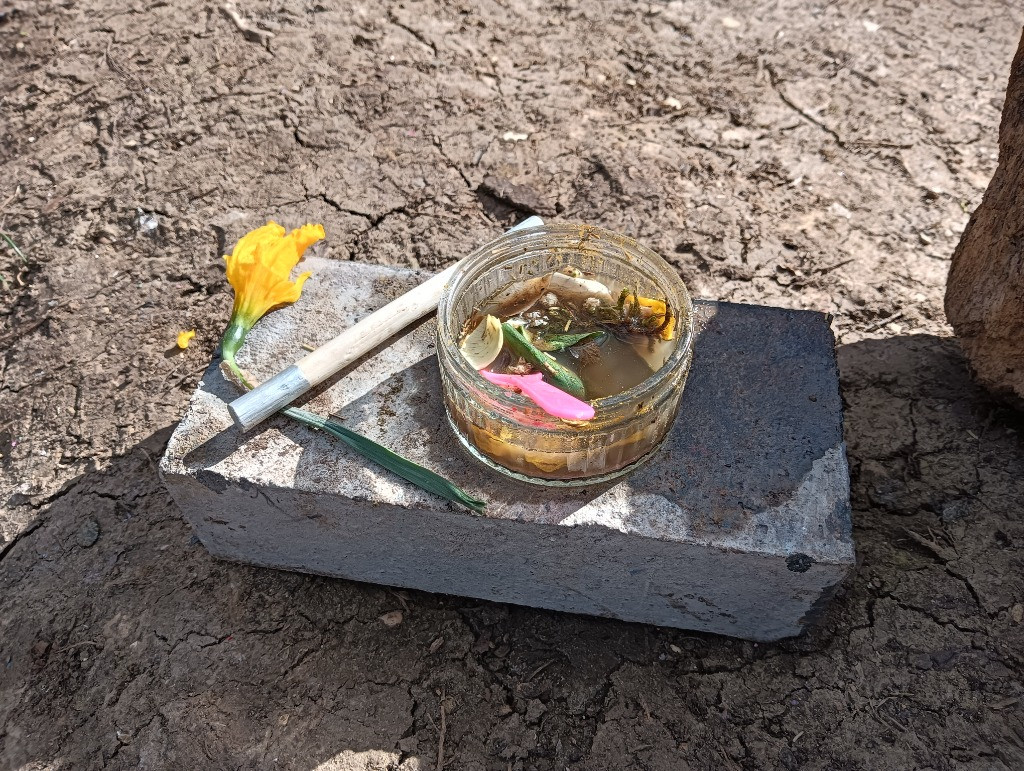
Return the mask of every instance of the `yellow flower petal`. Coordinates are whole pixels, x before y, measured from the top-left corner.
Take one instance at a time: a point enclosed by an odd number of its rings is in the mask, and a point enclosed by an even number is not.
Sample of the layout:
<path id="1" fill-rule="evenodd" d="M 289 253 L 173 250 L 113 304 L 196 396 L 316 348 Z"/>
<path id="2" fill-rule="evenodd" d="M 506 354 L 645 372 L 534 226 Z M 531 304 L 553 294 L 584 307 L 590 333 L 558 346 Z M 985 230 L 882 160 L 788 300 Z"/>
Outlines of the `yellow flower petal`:
<path id="1" fill-rule="evenodd" d="M 237 243 L 231 255 L 225 256 L 227 277 L 236 292 L 232 318 L 237 318 L 248 328 L 266 313 L 279 305 L 293 303 L 299 298 L 303 284 L 311 273 L 304 273 L 294 282 L 289 275 L 308 247 L 325 237 L 323 225 L 308 224 L 287 234 L 284 228 L 272 221 L 248 233 Z"/>
<path id="2" fill-rule="evenodd" d="M 666 310 L 666 305 L 663 301 L 655 299 L 637 296 L 635 302 L 642 307 L 650 308 L 653 314 L 664 317 Z M 674 313 L 658 336 L 665 340 L 672 340 L 673 338 L 676 321 Z M 625 300 L 627 306 L 634 302 L 634 296 L 629 294 Z"/>
<path id="3" fill-rule="evenodd" d="M 311 245 L 325 238 L 325 232 L 323 226 L 319 224 L 307 224 L 296 230 L 293 230 L 289 237 L 293 239 L 296 249 L 300 255 Z"/>
<path id="4" fill-rule="evenodd" d="M 187 331 L 180 331 L 177 335 L 176 341 L 178 348 L 183 350 L 188 348 L 190 342 L 196 335 L 196 330 L 189 330 Z"/>

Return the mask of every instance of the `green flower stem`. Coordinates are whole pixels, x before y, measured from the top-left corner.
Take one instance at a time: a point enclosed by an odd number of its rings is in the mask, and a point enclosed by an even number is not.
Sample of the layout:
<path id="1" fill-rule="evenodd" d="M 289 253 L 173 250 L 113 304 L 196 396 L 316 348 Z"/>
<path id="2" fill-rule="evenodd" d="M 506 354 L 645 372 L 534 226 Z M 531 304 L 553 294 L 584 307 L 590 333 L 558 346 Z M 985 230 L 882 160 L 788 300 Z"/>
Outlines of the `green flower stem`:
<path id="1" fill-rule="evenodd" d="M 246 390 L 252 390 L 254 387 L 247 379 L 238 365 L 233 354 L 230 355 L 222 353 L 222 360 L 227 365 L 238 380 L 242 384 Z M 224 345 L 222 340 L 222 351 Z M 225 337 L 228 336 L 226 332 Z"/>
<path id="2" fill-rule="evenodd" d="M 286 407 L 280 413 L 306 426 L 327 432 L 366 458 L 426 491 L 464 506 L 478 513 L 484 513 L 485 502 L 473 497 L 439 475 L 391 451 L 370 439 L 349 429 L 335 419 L 325 419 L 300 408 Z M 229 346 L 228 334 L 232 332 L 233 323 L 228 329 L 222 342 L 222 359 L 247 390 L 253 388 L 236 363 L 233 350 Z"/>
<path id="3" fill-rule="evenodd" d="M 235 363 L 235 357 L 242 346 L 244 340 L 252 325 L 247 325 L 233 315 L 223 335 L 220 346 L 221 357 L 229 366 L 236 375 L 241 376 Z"/>

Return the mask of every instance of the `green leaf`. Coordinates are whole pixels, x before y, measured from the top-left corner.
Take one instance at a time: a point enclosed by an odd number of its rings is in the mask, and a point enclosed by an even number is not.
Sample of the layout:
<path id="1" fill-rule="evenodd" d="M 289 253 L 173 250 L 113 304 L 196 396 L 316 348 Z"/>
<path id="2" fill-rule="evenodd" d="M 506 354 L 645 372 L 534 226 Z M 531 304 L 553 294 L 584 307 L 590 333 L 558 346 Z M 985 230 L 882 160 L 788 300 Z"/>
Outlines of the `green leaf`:
<path id="1" fill-rule="evenodd" d="M 27 259 L 17 245 L 7 233 L 0 231 L 0 235 L 3 239 L 23 262 L 28 263 Z"/>
<path id="2" fill-rule="evenodd" d="M 466 507 L 478 513 L 484 513 L 485 501 L 474 498 L 439 475 L 391 451 L 370 439 L 347 428 L 337 420 L 326 419 L 299 408 L 285 407 L 280 413 L 300 423 L 329 433 L 363 456 L 423 489 Z M 233 352 L 221 358 L 246 389 L 252 389 L 253 385 L 247 379 L 236 363 Z M 225 340 L 233 339 L 226 333 Z M 244 339 L 244 331 L 239 339 Z"/>
<path id="3" fill-rule="evenodd" d="M 289 407 L 281 410 L 281 413 L 303 424 L 326 431 L 365 457 L 424 490 L 464 506 L 479 513 L 483 513 L 485 502 L 472 497 L 458 487 L 437 474 L 391 451 L 370 439 L 349 429 L 335 419 L 325 419 L 301 409 Z"/>
<path id="4" fill-rule="evenodd" d="M 591 331 L 591 332 L 572 334 L 562 334 L 558 333 L 545 335 L 534 340 L 534 345 L 539 349 L 543 351 L 562 351 L 577 344 L 602 337 L 605 333 L 601 331 Z"/>

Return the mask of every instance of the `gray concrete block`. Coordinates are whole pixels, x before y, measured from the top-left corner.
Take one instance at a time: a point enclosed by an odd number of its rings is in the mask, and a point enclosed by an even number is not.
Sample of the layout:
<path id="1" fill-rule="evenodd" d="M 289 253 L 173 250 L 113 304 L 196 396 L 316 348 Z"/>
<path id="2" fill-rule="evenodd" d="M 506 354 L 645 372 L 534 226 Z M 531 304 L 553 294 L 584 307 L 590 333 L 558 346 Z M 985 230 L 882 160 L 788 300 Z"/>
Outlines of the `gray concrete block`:
<path id="1" fill-rule="evenodd" d="M 233 427 L 224 402 L 236 393 L 212 365 L 169 443 L 160 467 L 172 495 L 209 552 L 224 559 L 383 584 L 764 640 L 798 635 L 821 610 L 853 564 L 848 475 L 833 337 L 823 313 L 700 301 L 694 362 L 677 421 L 662 449 L 650 462 L 624 480 L 569 490 L 536 487 L 503 478 L 472 461 L 458 445 L 443 414 L 431 318 L 358 363 L 307 399 L 306 407 L 321 414 L 338 413 L 347 425 L 447 477 L 490 503 L 481 517 L 414 488 L 323 435 L 277 417 L 244 436 Z M 377 266 L 309 259 L 312 276 L 299 303 L 270 315 L 253 330 L 239 363 L 261 381 L 302 355 L 301 343 L 322 344 L 342 328 L 424 279 L 422 274 Z"/>

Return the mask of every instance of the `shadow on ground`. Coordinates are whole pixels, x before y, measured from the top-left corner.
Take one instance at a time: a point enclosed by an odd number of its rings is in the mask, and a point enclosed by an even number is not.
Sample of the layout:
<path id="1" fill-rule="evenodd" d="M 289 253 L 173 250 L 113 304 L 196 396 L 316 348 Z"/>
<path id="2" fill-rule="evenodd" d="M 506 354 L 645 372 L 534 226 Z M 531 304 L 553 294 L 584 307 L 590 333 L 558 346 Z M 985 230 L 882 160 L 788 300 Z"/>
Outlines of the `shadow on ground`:
<path id="1" fill-rule="evenodd" d="M 318 768 L 435 769 L 439 754 L 454 769 L 742 768 L 1015 768 L 1024 763 L 1024 723 L 1021 712 L 1024 635 L 1024 528 L 1018 512 L 1024 493 L 1021 422 L 994 404 L 972 384 L 953 340 L 912 336 L 850 344 L 839 349 L 860 566 L 820 626 L 803 638 L 767 645 L 215 562 L 192 537 L 158 479 L 155 466 L 171 427 L 157 432 L 103 470 L 81 476 L 39 512 L 35 523 L 1 556 L 0 593 L 0 766 L 7 768 Z"/>

